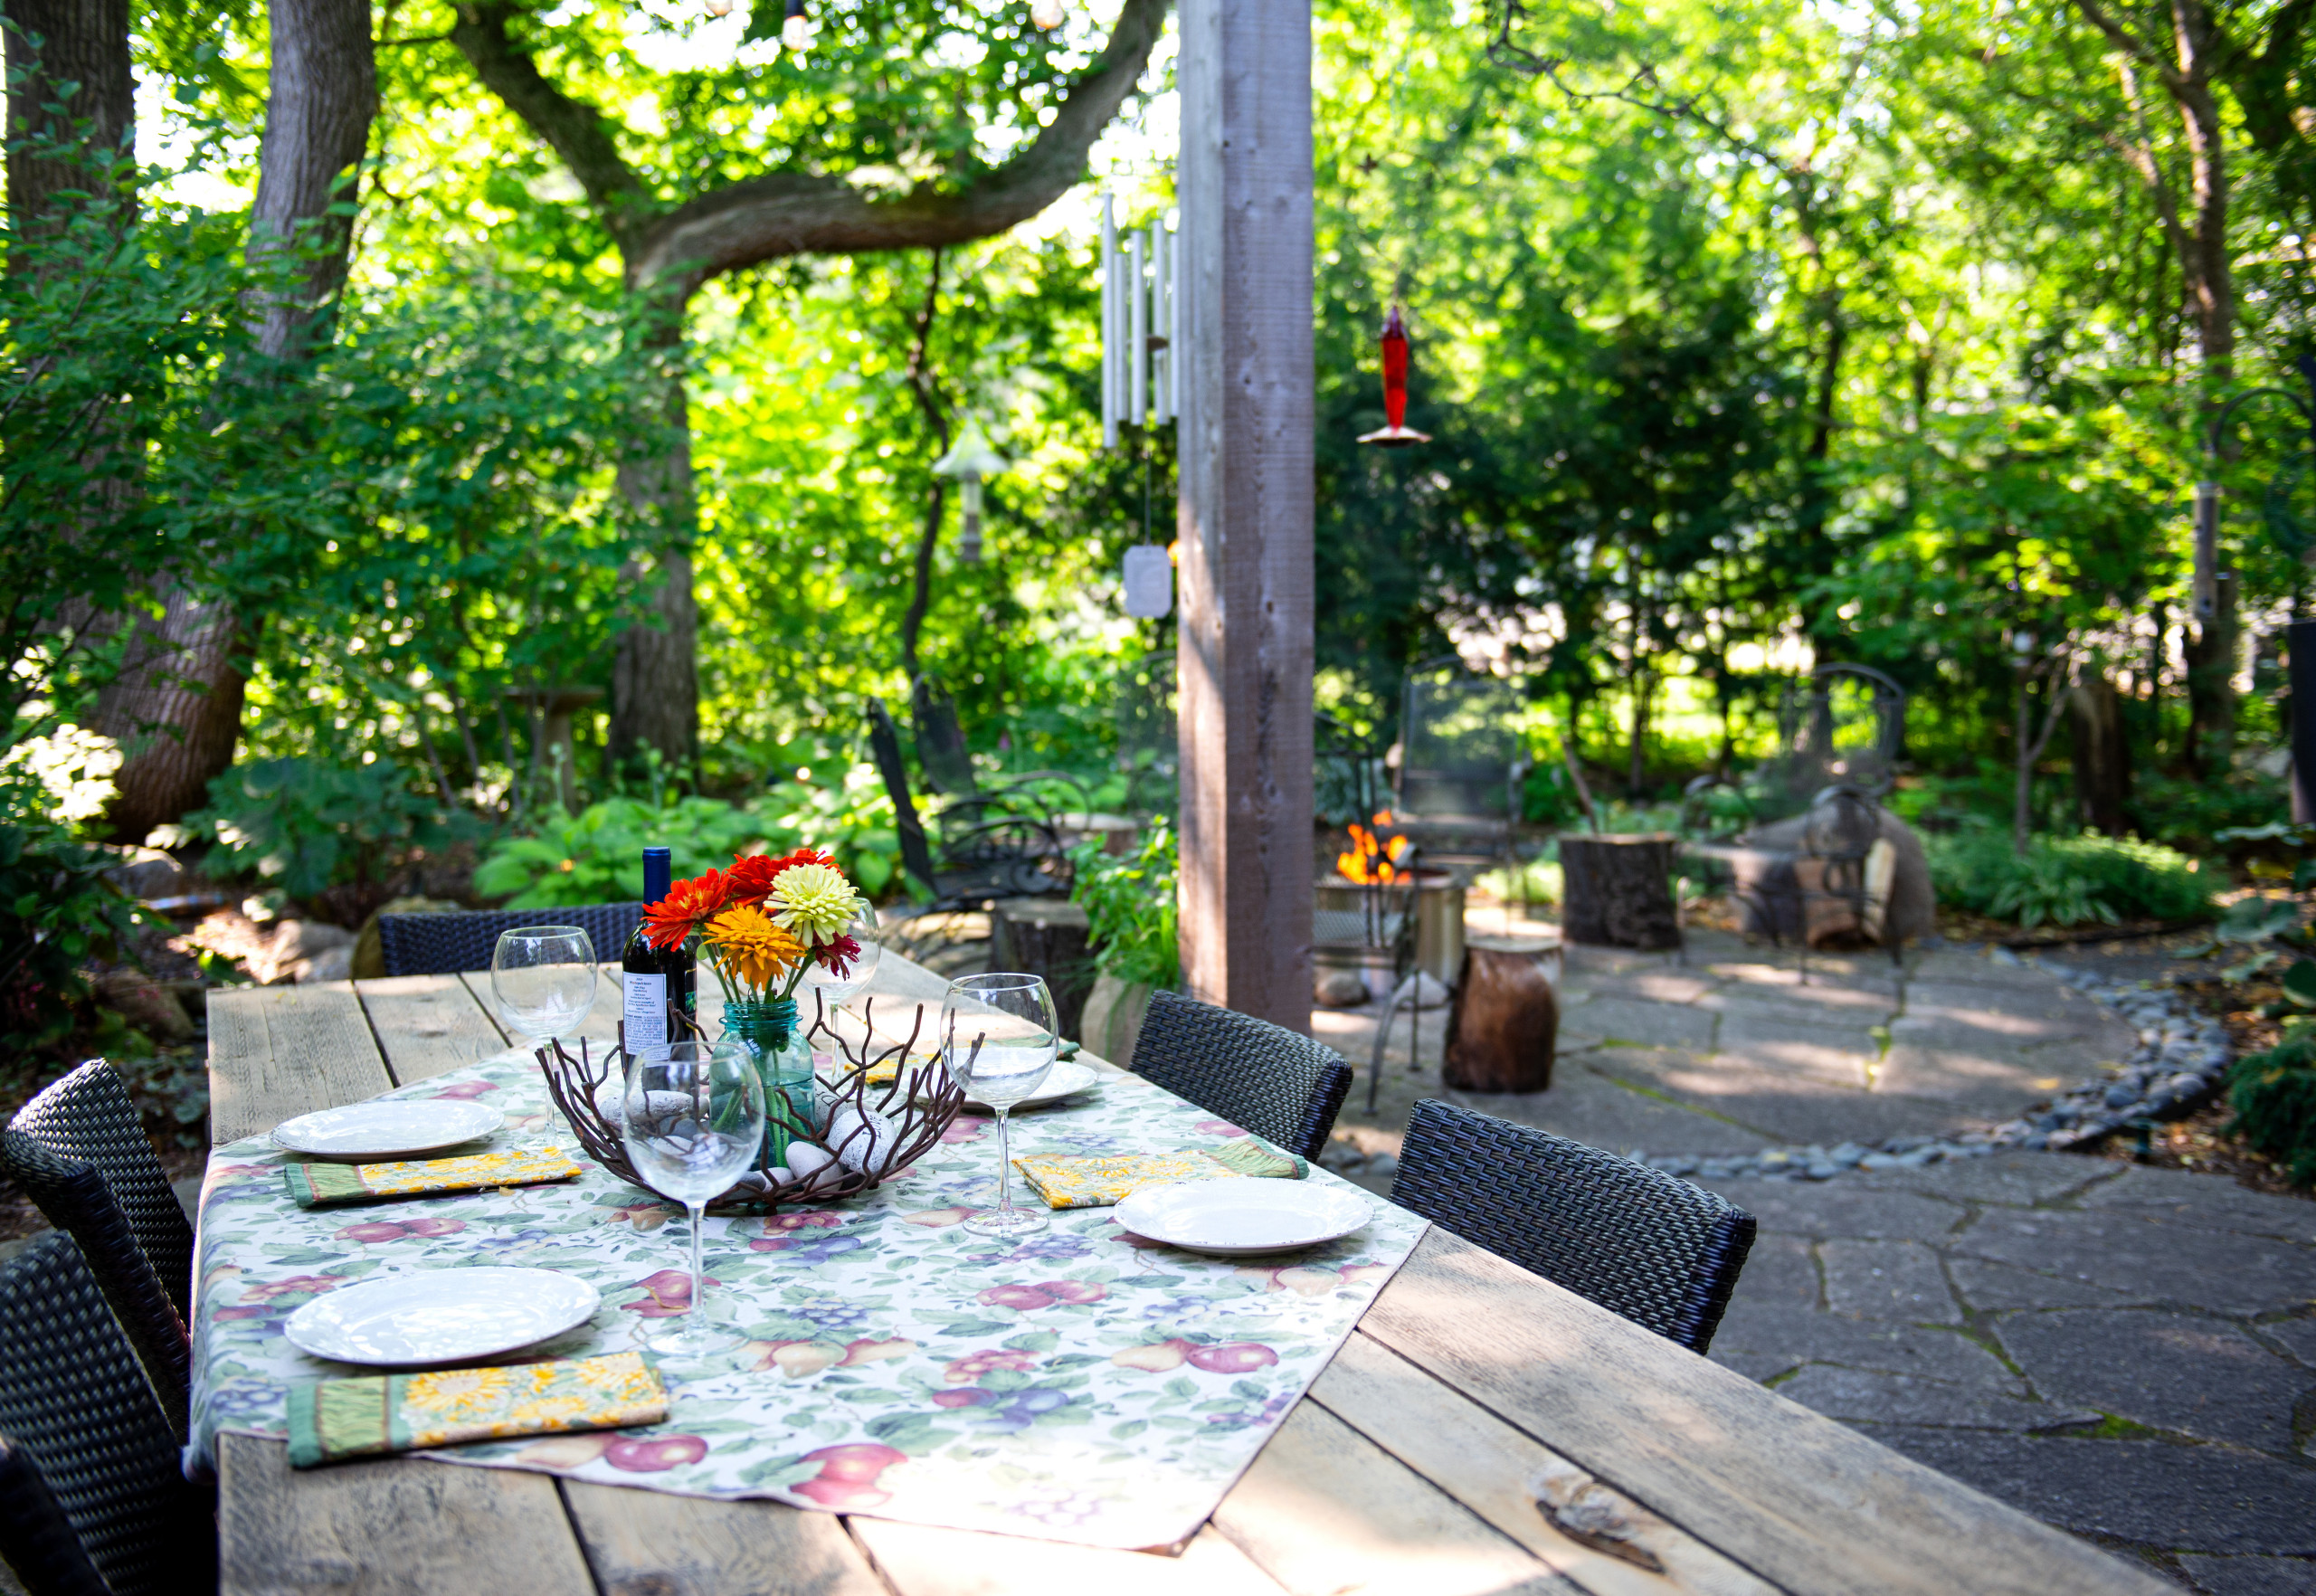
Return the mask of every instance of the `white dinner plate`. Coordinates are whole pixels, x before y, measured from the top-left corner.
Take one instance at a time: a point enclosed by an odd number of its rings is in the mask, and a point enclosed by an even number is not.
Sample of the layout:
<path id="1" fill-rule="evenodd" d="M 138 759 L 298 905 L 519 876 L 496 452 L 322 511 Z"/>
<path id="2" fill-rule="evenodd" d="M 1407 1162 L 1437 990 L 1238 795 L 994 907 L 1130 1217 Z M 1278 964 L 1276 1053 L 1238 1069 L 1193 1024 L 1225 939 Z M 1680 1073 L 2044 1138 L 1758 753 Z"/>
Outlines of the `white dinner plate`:
<path id="1" fill-rule="evenodd" d="M 1138 1190 L 1114 1208 L 1117 1223 L 1139 1236 L 1186 1249 L 1225 1256 L 1257 1255 L 1308 1247 L 1349 1234 L 1369 1224 L 1374 1211 L 1366 1198 L 1343 1188 L 1282 1179 L 1223 1178 L 1208 1181 L 1182 1182 Z"/>
<path id="2" fill-rule="evenodd" d="M 1059 1060 L 1053 1065 L 1037 1090 L 1013 1106 L 1016 1109 L 1058 1100 L 1097 1087 L 1102 1077 L 1090 1067 L 1074 1060 Z M 969 1106 L 986 1110 L 991 1107 L 968 1092 L 964 1102 Z"/>
<path id="3" fill-rule="evenodd" d="M 503 1113 L 494 1107 L 463 1098 L 372 1101 L 310 1113 L 285 1122 L 272 1131 L 271 1141 L 285 1150 L 329 1160 L 380 1162 L 415 1156 L 467 1143 L 497 1132 L 505 1124 Z"/>
<path id="4" fill-rule="evenodd" d="M 314 1356 L 343 1362 L 388 1367 L 460 1363 L 512 1351 L 563 1333 L 592 1318 L 602 1300 L 596 1287 L 574 1277 L 548 1270 L 508 1268 L 463 1268 L 422 1270 L 384 1277 L 323 1295 L 296 1310 L 285 1323 L 285 1335 L 293 1344 Z"/>

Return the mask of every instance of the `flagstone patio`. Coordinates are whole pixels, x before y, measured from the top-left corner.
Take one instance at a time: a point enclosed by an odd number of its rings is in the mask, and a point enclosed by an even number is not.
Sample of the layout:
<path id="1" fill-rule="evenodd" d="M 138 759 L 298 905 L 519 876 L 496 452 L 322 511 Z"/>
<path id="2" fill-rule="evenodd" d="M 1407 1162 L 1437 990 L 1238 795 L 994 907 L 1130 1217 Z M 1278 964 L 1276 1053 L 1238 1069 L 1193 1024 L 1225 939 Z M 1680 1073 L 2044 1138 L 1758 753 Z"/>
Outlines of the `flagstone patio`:
<path id="1" fill-rule="evenodd" d="M 1711 1354 L 1717 1360 L 2052 1523 L 2149 1560 L 2180 1582 L 2216 1596 L 2312 1596 L 2316 1581 L 2316 1202 L 2253 1192 L 2222 1177 L 2149 1169 L 2080 1155 L 2008 1151 L 1915 1169 L 1846 1171 L 1832 1180 L 1706 1182 L 1759 1218 L 1761 1233 Z M 1709 931 L 1692 936 L 1685 958 L 1576 948 L 1564 978 L 1561 1053 L 1552 1089 L 1523 1097 L 1453 1092 L 1438 1081 L 1441 1014 L 1429 1019 L 1416 1062 L 1400 1018 L 1374 1114 L 1365 1112 L 1372 1012 L 1318 1010 L 1313 1027 L 1362 1069 L 1335 1135 L 1364 1153 L 1393 1154 L 1412 1102 L 1435 1095 L 1615 1150 L 1704 1154 L 1987 1129 L 2131 1052 L 2132 1029 L 2043 970 L 1953 949 L 1913 954 L 1901 971 L 1883 958 L 1812 958 L 1805 985 L 1792 956 Z M 1395 1160 L 1385 1155 L 1349 1173 L 1387 1192 Z"/>

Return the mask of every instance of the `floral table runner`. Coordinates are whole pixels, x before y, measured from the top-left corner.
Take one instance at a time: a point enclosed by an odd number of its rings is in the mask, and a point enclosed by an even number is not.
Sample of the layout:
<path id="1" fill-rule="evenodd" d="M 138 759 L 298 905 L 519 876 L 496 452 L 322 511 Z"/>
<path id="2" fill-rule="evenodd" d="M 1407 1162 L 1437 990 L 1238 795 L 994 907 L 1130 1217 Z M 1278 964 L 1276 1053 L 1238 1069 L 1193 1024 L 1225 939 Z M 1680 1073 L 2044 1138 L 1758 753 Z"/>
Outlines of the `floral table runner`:
<path id="1" fill-rule="evenodd" d="M 1148 1244 L 1118 1229 L 1106 1207 L 1056 1211 L 1048 1232 L 1014 1245 L 974 1236 L 961 1222 L 994 1194 L 992 1122 L 962 1116 L 933 1153 L 878 1191 L 824 1207 L 707 1222 L 710 1289 L 753 1338 L 708 1369 L 661 1365 L 672 1396 L 668 1421 L 639 1429 L 476 1444 L 422 1456 L 708 1496 L 768 1496 L 804 1506 L 1113 1547 L 1171 1545 L 1206 1519 L 1422 1235 L 1424 1221 L 1370 1196 L 1375 1221 L 1343 1241 L 1278 1259 L 1230 1261 Z M 288 1315 L 318 1295 L 393 1271 L 488 1265 L 555 1268 L 592 1281 L 605 1299 L 592 1323 L 523 1355 L 574 1359 L 630 1350 L 643 1322 L 682 1311 L 688 1300 L 683 1213 L 587 1161 L 576 1183 L 452 1195 L 359 1209 L 299 1209 L 287 1194 L 280 1152 L 261 1136 L 220 1148 L 211 1160 L 201 1204 L 193 1451 L 210 1459 L 220 1431 L 285 1437 L 290 1388 L 314 1379 L 370 1373 L 303 1355 L 281 1334 Z M 1015 1115 L 1015 1153 L 1105 1154 L 1220 1147 L 1245 1133 L 1133 1076 L 1105 1076 L 1103 1086 L 1063 1106 Z M 509 1052 L 385 1097 L 479 1098 L 507 1114 L 500 1147 L 555 1145 L 578 1155 L 528 1054 Z"/>

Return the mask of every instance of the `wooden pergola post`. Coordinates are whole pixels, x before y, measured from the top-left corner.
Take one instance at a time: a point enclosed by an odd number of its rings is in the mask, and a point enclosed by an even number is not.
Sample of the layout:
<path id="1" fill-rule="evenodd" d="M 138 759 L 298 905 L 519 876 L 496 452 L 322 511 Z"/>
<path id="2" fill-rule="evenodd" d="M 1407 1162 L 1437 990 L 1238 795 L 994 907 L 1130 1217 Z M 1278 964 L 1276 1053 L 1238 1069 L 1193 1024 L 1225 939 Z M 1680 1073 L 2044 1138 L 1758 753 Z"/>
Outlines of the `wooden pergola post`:
<path id="1" fill-rule="evenodd" d="M 1185 975 L 1192 995 L 1307 1033 L 1312 999 L 1310 960 L 1313 900 L 1313 161 L 1308 0 L 1181 0 L 1180 311 L 1181 315 L 1179 727 L 1181 796 L 1180 934 Z"/>

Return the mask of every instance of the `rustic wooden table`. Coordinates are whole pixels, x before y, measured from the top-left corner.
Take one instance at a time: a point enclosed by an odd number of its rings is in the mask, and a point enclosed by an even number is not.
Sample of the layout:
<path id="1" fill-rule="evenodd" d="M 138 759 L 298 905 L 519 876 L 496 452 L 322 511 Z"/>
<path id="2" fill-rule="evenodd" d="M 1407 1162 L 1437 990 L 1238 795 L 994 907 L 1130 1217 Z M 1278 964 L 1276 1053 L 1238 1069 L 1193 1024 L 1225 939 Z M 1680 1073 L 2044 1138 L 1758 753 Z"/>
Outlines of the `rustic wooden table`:
<path id="1" fill-rule="evenodd" d="M 1421 1596 L 1538 1591 L 1920 1593 L 1984 1596 L 2171 1591 L 2163 1583 L 1435 1228 L 1209 1522 L 1179 1557 L 1106 1551 L 746 1502 L 725 1502 L 404 1458 L 292 1473 L 281 1442 L 227 1434 L 219 1446 L 222 1586 L 226 1592 L 588 1593 L 608 1596 L 939 1596 L 1337 1593 L 1370 1590 Z M 459 1069 L 508 1043 L 489 1012 L 486 974 L 249 990 L 211 997 L 212 1128 L 219 1145 L 261 1132 L 287 1118 Z M 939 978 L 887 953 L 872 990 L 899 1002 L 939 1000 Z M 589 1032 L 608 1037 L 618 1000 L 608 977 Z"/>

